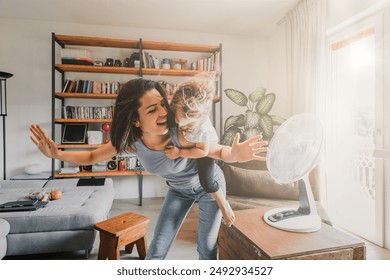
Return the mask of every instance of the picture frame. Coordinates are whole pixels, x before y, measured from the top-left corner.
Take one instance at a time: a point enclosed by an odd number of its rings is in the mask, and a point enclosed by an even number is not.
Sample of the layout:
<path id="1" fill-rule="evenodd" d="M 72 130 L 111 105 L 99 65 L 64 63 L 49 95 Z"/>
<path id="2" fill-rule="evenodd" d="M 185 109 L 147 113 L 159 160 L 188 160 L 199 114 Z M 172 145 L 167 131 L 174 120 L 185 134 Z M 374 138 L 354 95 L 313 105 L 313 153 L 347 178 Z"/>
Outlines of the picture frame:
<path id="1" fill-rule="evenodd" d="M 85 144 L 86 142 L 88 125 L 86 124 L 65 124 L 63 130 L 61 142 L 63 144 Z"/>

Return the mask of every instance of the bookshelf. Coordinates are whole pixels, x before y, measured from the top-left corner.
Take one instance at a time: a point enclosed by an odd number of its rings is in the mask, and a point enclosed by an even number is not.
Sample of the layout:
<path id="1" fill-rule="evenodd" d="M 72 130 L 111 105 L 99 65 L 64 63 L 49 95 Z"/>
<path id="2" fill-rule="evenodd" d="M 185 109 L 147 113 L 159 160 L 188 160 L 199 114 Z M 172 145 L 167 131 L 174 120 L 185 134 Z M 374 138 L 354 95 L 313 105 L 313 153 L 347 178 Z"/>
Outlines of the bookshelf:
<path id="1" fill-rule="evenodd" d="M 179 43 L 159 42 L 139 40 L 118 39 L 81 36 L 61 35 L 52 33 L 52 138 L 55 139 L 56 135 L 56 131 L 61 131 L 64 124 L 80 123 L 95 124 L 111 123 L 112 119 L 94 119 L 64 118 L 62 108 L 60 117 L 55 111 L 59 101 L 63 109 L 69 100 L 81 100 L 93 106 L 97 100 L 102 101 L 114 102 L 117 97 L 116 93 L 106 93 L 62 92 L 68 73 L 84 73 L 93 74 L 95 78 L 102 74 L 117 74 L 122 79 L 126 77 L 123 83 L 133 78 L 146 76 L 155 76 L 157 80 L 163 77 L 192 77 L 204 71 L 185 69 L 166 69 L 146 67 L 143 58 L 146 51 L 197 53 L 206 57 L 213 55 L 219 59 L 214 60 L 218 63 L 213 71 L 220 72 L 221 66 L 221 46 L 211 45 L 183 44 Z M 111 48 L 122 49 L 128 52 L 128 58 L 133 53 L 138 53 L 141 61 L 139 67 L 125 67 L 66 64 L 58 63 L 59 54 L 57 50 L 58 46 L 63 49 L 69 48 L 92 47 L 92 51 L 101 48 Z M 52 161 L 52 178 L 95 177 L 138 176 L 142 185 L 142 175 L 150 175 L 147 171 L 137 170 L 94 172 L 83 171 L 75 174 L 61 174 L 55 171 L 55 160 Z M 58 144 L 59 149 L 95 149 L 104 144 L 88 145 L 90 144 Z M 221 86 L 222 76 L 219 72 L 219 82 L 218 91 L 214 99 L 213 120 L 216 120 L 215 110 L 217 102 L 221 105 Z M 58 81 L 58 72 L 61 78 L 61 82 Z M 222 121 L 220 118 L 220 127 L 222 127 Z M 60 166 L 64 166 L 63 161 Z M 222 106 L 219 111 L 222 112 Z"/>

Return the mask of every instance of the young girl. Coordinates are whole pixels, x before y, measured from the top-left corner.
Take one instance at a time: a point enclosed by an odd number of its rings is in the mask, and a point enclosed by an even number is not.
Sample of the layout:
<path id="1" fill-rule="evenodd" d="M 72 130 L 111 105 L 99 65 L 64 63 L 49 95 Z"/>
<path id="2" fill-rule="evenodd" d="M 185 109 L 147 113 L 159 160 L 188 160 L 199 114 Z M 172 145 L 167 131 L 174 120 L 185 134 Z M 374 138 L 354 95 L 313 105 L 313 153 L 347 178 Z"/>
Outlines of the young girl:
<path id="1" fill-rule="evenodd" d="M 215 93 L 214 80 L 213 76 L 201 75 L 195 79 L 179 86 L 172 99 L 170 106 L 175 114 L 177 124 L 184 140 L 193 144 L 188 148 L 179 148 L 175 146 L 168 146 L 166 149 L 166 155 L 171 159 L 175 159 L 179 157 L 197 159 L 200 182 L 205 191 L 211 194 L 217 202 L 226 223 L 230 227 L 233 223 L 235 218 L 234 213 L 225 197 L 223 192 L 215 179 L 214 181 L 216 164 L 212 158 L 207 157 L 209 151 L 210 143 L 214 142 L 218 143 L 218 136 L 209 118 L 212 99 Z"/>

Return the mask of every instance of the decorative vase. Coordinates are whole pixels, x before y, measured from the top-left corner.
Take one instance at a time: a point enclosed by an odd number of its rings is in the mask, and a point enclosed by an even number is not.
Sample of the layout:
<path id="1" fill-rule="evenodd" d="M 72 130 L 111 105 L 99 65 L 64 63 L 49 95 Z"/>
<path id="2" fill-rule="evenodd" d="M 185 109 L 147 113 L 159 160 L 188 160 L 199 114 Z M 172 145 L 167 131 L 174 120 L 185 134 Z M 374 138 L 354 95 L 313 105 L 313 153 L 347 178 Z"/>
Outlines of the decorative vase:
<path id="1" fill-rule="evenodd" d="M 109 138 L 108 132 L 111 130 L 111 124 L 106 123 L 102 125 L 102 128 L 105 133 L 105 138 L 104 142 L 105 144 L 109 142 L 108 138 Z"/>

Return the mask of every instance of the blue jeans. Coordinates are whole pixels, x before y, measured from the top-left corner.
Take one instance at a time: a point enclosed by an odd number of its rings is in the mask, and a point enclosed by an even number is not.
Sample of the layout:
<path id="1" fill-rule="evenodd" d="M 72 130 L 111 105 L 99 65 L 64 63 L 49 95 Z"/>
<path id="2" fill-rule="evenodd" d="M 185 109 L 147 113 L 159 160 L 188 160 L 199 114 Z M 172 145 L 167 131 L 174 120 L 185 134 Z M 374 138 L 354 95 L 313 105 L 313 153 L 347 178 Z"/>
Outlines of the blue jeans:
<path id="1" fill-rule="evenodd" d="M 210 193 L 205 192 L 201 185 L 188 189 L 176 189 L 170 186 L 165 199 L 156 226 L 154 236 L 145 259 L 165 259 L 172 244 L 175 239 L 184 220 L 195 201 L 199 200 L 199 216 L 198 229 L 197 250 L 199 255 L 199 259 L 204 260 L 213 260 L 217 259 L 217 238 L 222 216 L 218 206 L 216 202 Z M 218 166 L 219 171 L 216 178 L 219 184 L 225 191 L 226 187 L 225 180 Z"/>

